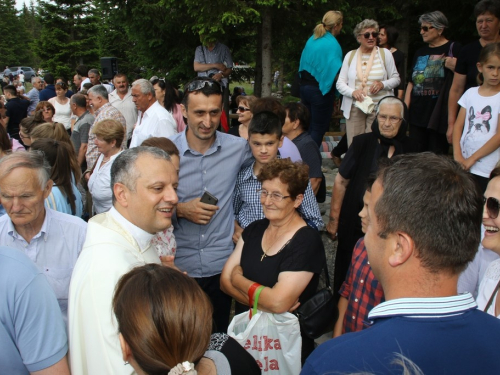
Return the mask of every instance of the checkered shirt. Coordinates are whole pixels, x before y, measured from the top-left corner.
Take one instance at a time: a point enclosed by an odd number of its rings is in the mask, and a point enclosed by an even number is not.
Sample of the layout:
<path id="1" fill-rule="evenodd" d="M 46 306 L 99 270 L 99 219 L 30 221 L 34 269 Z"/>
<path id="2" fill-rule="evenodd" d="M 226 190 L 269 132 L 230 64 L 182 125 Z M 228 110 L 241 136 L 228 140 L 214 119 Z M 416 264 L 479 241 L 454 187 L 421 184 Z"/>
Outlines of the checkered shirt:
<path id="1" fill-rule="evenodd" d="M 369 263 L 363 237 L 357 243 L 354 249 L 351 262 L 346 279 L 339 292 L 344 297 L 348 300 L 348 303 L 343 322 L 343 333 L 354 332 L 359 331 L 367 327 L 368 315 L 372 308 L 385 301 L 384 294 L 382 287 L 374 275 Z"/>

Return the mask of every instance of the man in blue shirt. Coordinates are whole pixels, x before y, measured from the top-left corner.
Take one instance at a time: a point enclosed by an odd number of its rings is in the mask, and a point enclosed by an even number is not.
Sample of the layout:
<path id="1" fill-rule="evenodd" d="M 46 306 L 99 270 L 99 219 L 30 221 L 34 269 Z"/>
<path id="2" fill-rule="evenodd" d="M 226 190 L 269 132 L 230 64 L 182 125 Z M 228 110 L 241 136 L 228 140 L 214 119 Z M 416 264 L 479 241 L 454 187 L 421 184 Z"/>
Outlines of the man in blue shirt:
<path id="1" fill-rule="evenodd" d="M 220 276 L 223 267 L 234 247 L 232 240 L 234 221 L 232 195 L 238 173 L 243 163 L 251 156 L 246 139 L 215 131 L 219 125 L 222 111 L 222 92 L 219 83 L 209 78 L 198 78 L 187 84 L 181 108 L 184 116 L 187 120 L 187 127 L 185 131 L 176 135 L 171 138 L 180 151 L 180 163 L 177 214 L 173 221 L 174 231 L 178 248 L 175 261 L 176 266 L 183 271 L 187 271 L 190 277 L 194 277 L 211 299 L 214 309 L 215 331 L 226 332 L 229 321 L 231 298 L 220 290 Z M 205 191 L 219 199 L 217 205 L 206 204 L 200 201 Z"/>
<path id="2" fill-rule="evenodd" d="M 402 374 L 401 366 L 396 364 L 399 356 L 411 361 L 426 374 L 500 374 L 497 345 L 500 334 L 500 321 L 478 310 L 471 293 L 457 295 L 457 282 L 460 273 L 475 256 L 480 238 L 483 200 L 472 178 L 459 164 L 447 158 L 430 153 L 402 155 L 391 159 L 392 164 L 381 168 L 372 187 L 368 207 L 368 222 L 365 243 L 372 271 L 384 289 L 386 301 L 373 308 L 368 316 L 370 328 L 359 332 L 346 334 L 323 344 L 312 353 L 302 370 L 302 374 L 313 374 L 367 372 L 375 374 Z"/>
<path id="3" fill-rule="evenodd" d="M 67 337 L 62 317 L 54 294 L 45 277 L 30 260 L 27 256 L 16 250 L 1 246 L 0 251 L 0 373 L 7 374 L 26 375 L 30 374 L 59 375 L 69 375 L 69 368 L 66 356 L 68 349 Z"/>

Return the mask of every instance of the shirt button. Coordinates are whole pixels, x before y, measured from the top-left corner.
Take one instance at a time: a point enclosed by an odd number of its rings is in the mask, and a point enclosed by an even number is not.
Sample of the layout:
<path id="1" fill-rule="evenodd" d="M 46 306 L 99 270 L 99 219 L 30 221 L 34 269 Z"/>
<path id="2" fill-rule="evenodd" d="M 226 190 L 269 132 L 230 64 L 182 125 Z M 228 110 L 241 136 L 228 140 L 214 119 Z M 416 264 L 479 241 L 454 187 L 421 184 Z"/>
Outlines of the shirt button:
<path id="1" fill-rule="evenodd" d="M 356 297 L 355 302 L 358 302 L 358 299 Z"/>
<path id="2" fill-rule="evenodd" d="M 203 249 L 199 250 L 202 252 L 205 250 Z"/>
<path id="3" fill-rule="evenodd" d="M 203 233 L 201 237 L 204 238 L 204 234 Z"/>
<path id="4" fill-rule="evenodd" d="M 360 283 L 364 283 L 364 280 L 360 280 Z"/>
<path id="5" fill-rule="evenodd" d="M 368 260 L 367 262 L 368 266 L 370 263 Z"/>
<path id="6" fill-rule="evenodd" d="M 352 316 L 353 321 L 355 318 L 355 316 Z"/>

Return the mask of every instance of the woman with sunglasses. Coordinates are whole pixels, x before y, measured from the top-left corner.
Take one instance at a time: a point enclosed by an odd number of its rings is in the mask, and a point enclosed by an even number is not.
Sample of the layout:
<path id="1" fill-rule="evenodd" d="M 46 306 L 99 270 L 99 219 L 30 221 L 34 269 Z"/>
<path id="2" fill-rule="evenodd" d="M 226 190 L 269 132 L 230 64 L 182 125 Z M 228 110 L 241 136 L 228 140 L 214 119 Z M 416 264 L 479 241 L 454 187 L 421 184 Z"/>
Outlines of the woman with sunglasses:
<path id="1" fill-rule="evenodd" d="M 500 317 L 500 299 L 497 297 L 500 284 L 500 247 L 500 220 L 499 216 L 500 206 L 500 167 L 496 167 L 491 173 L 489 182 L 486 190 L 484 194 L 485 205 L 483 211 L 483 219 L 484 233 L 480 248 L 473 262 L 461 276 L 459 282 L 459 292 L 464 290 L 463 284 L 466 279 L 481 280 L 477 297 L 478 308 L 493 316 Z M 469 289 L 473 289 L 475 285 L 471 284 Z"/>
<path id="2" fill-rule="evenodd" d="M 247 139 L 248 139 L 248 127 L 253 116 L 251 109 L 252 104 L 258 99 L 254 96 L 245 96 L 241 95 L 236 98 L 238 120 L 240 124 L 239 126 L 231 127 L 228 132 L 230 134 Z"/>
<path id="3" fill-rule="evenodd" d="M 421 48 L 415 53 L 413 64 L 411 79 L 408 84 L 405 96 L 405 102 L 409 110 L 409 137 L 420 143 L 424 151 L 430 151 L 440 154 L 447 154 L 449 146 L 446 136 L 448 128 L 448 95 L 453 78 L 453 73 L 455 69 L 456 59 L 461 47 L 459 43 L 450 41 L 442 34 L 448 25 L 448 21 L 445 15 L 439 10 L 421 15 L 419 19 L 420 31 L 423 41 L 427 46 Z"/>
<path id="4" fill-rule="evenodd" d="M 393 89 L 400 85 L 400 78 L 392 55 L 389 50 L 377 47 L 377 39 L 379 35 L 379 27 L 377 21 L 366 19 L 356 25 L 353 33 L 360 46 L 357 50 L 350 51 L 345 57 L 340 72 L 336 87 L 343 96 L 341 108 L 346 119 L 346 130 L 348 145 L 350 145 L 354 136 L 365 133 L 371 132 L 371 126 L 375 118 L 375 114 L 373 110 L 380 99 L 389 95 L 394 95 Z"/>

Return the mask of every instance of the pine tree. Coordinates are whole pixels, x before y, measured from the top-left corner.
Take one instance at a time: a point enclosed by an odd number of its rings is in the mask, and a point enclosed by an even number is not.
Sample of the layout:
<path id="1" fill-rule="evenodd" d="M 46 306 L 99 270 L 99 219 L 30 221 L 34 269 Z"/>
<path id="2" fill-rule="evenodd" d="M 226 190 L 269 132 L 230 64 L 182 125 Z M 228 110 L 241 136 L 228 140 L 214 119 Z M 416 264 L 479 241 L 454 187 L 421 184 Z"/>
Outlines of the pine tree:
<path id="1" fill-rule="evenodd" d="M 2 36 L 0 39 L 0 70 L 3 71 L 4 67 L 29 63 L 29 52 L 27 36 L 24 26 L 17 15 L 15 4 L 15 0 L 0 0 L 0 35 Z"/>

